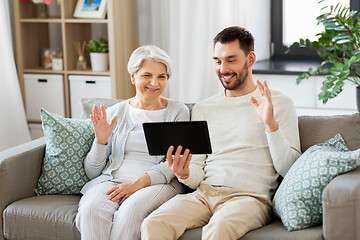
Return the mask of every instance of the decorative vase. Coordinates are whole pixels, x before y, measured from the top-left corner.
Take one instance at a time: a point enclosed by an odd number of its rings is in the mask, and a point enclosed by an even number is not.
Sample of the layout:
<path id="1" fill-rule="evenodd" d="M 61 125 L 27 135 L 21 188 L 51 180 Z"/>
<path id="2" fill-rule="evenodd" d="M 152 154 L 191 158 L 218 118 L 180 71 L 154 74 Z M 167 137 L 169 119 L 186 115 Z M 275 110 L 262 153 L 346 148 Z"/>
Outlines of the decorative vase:
<path id="1" fill-rule="evenodd" d="M 108 69 L 109 64 L 109 60 L 108 53 L 90 53 L 90 59 L 93 72 L 94 71 L 104 71 Z"/>
<path id="2" fill-rule="evenodd" d="M 356 93 L 357 107 L 359 113 L 360 111 L 360 86 L 359 86 L 357 87 L 356 88 Z"/>
<path id="3" fill-rule="evenodd" d="M 36 4 L 36 17 L 40 19 L 49 18 L 49 12 L 47 4 L 43 3 L 40 3 Z"/>

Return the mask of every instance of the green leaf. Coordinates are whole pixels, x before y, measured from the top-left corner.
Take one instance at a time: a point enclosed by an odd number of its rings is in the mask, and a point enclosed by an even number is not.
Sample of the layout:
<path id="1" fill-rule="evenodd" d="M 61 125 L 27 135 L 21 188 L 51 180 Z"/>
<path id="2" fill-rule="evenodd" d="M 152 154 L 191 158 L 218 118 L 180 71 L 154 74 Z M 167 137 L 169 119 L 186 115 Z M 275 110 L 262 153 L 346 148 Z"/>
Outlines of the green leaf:
<path id="1" fill-rule="evenodd" d="M 314 74 L 314 70 L 311 68 L 309 68 L 308 71 L 309 74 L 312 75 Z"/>
<path id="2" fill-rule="evenodd" d="M 346 8 L 340 8 L 338 14 L 339 15 L 343 18 L 345 18 Z"/>
<path id="3" fill-rule="evenodd" d="M 303 73 L 299 75 L 296 80 L 296 84 L 299 85 L 302 80 L 307 79 L 311 76 L 307 73 Z"/>
<path id="4" fill-rule="evenodd" d="M 320 11 L 322 11 L 330 6 L 325 6 L 321 8 Z"/>
<path id="5" fill-rule="evenodd" d="M 349 78 L 350 72 L 351 71 L 345 71 L 347 72 L 343 72 L 339 75 L 339 79 L 346 80 Z"/>
<path id="6" fill-rule="evenodd" d="M 326 79 L 323 83 L 323 85 L 326 84 L 331 83 L 332 84 L 334 83 L 332 82 L 337 80 L 337 77 L 333 75 L 326 75 L 325 78 Z"/>
<path id="7" fill-rule="evenodd" d="M 326 26 L 326 30 L 330 30 L 339 31 L 346 32 L 346 30 L 344 26 Z"/>
<path id="8" fill-rule="evenodd" d="M 340 39 L 342 40 L 337 40 L 336 43 L 338 44 L 351 43 L 351 39 Z"/>
<path id="9" fill-rule="evenodd" d="M 344 82 L 342 81 L 338 81 L 334 86 L 332 90 L 331 91 L 332 95 L 333 93 L 332 97 L 333 95 L 334 97 L 338 95 L 338 94 L 342 92 L 342 87 L 344 86 Z"/>
<path id="10" fill-rule="evenodd" d="M 337 40 L 347 39 L 351 39 L 350 38 L 346 33 L 346 35 L 342 34 L 339 34 L 336 36 L 332 38 L 336 41 Z"/>
<path id="11" fill-rule="evenodd" d="M 300 46 L 299 42 L 295 42 L 289 46 L 285 53 L 287 53 L 292 49 Z"/>
<path id="12" fill-rule="evenodd" d="M 338 71 L 333 69 L 330 71 L 332 75 L 337 76 L 339 76 L 341 73 L 341 71 Z"/>
<path id="13" fill-rule="evenodd" d="M 326 19 L 328 20 L 323 20 L 322 23 L 324 25 L 326 29 L 330 29 L 329 27 L 333 26 L 336 27 L 336 21 L 335 21 L 332 19 Z"/>
<path id="14" fill-rule="evenodd" d="M 358 18 L 355 18 L 355 19 L 352 26 L 354 27 L 350 30 L 355 31 L 358 29 L 358 25 L 357 27 L 358 23 L 358 20 L 359 22 Z"/>
<path id="15" fill-rule="evenodd" d="M 320 47 L 320 43 L 316 41 L 312 42 L 312 48 L 317 49 L 321 48 Z"/>
<path id="16" fill-rule="evenodd" d="M 318 94 L 318 99 L 321 100 L 322 100 L 323 104 L 326 104 L 327 100 L 328 101 L 330 93 L 326 91 L 324 92 L 323 90 L 322 92 Z"/>
<path id="17" fill-rule="evenodd" d="M 94 53 L 105 53 L 109 51 L 108 46 L 108 40 L 102 37 L 98 38 L 95 38 L 89 41 L 89 43 L 87 45 L 88 51 Z"/>
<path id="18" fill-rule="evenodd" d="M 330 67 L 328 63 L 324 61 L 323 61 L 319 67 L 318 68 L 318 72 L 321 74 L 326 74 L 330 72 Z"/>
<path id="19" fill-rule="evenodd" d="M 348 58 L 346 61 L 340 69 L 340 71 L 345 72 L 349 71 L 350 65 Z"/>
<path id="20" fill-rule="evenodd" d="M 323 36 L 319 38 L 318 41 L 320 44 L 324 44 L 325 45 L 329 44 L 332 40 L 333 39 L 325 36 Z"/>
<path id="21" fill-rule="evenodd" d="M 358 55 L 353 56 L 349 59 L 349 63 L 352 64 L 356 63 L 360 61 L 360 54 L 356 54 Z"/>
<path id="22" fill-rule="evenodd" d="M 318 20 L 323 19 L 321 20 L 326 20 L 328 16 L 332 16 L 331 15 L 330 13 L 326 13 L 319 15 L 316 19 Z"/>

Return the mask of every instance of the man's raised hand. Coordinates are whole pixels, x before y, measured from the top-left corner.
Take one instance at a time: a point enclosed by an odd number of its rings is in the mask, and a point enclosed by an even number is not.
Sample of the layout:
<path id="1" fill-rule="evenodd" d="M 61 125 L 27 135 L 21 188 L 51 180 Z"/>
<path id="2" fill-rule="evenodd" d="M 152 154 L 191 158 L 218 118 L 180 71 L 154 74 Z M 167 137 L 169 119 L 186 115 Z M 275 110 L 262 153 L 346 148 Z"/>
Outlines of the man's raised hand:
<path id="1" fill-rule="evenodd" d="M 181 179 L 185 179 L 189 177 L 190 171 L 189 166 L 192 156 L 189 149 L 186 149 L 183 154 L 184 155 L 180 155 L 183 148 L 182 146 L 178 146 L 174 155 L 173 156 L 174 146 L 170 146 L 167 152 L 166 158 L 167 158 L 168 163 L 169 167 L 173 170 L 177 177 Z"/>
<path id="2" fill-rule="evenodd" d="M 258 87 L 261 93 L 261 100 L 260 104 L 252 95 L 250 99 L 253 104 L 255 107 L 256 112 L 260 120 L 264 123 L 265 127 L 268 132 L 273 132 L 279 129 L 279 127 L 274 117 L 272 100 L 271 97 L 271 93 L 266 81 L 265 80 L 263 85 L 259 80 L 256 80 L 257 87 Z"/>

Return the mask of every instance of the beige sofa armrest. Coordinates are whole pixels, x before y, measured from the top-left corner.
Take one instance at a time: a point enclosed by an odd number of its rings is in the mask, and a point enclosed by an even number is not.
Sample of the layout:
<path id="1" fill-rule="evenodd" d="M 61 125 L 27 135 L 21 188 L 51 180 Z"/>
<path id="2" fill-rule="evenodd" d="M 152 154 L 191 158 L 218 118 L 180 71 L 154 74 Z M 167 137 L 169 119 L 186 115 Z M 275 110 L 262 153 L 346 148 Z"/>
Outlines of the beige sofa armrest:
<path id="1" fill-rule="evenodd" d="M 359 226 L 360 220 L 360 168 L 358 167 L 357 169 L 338 176 L 331 181 L 324 190 L 323 195 L 323 235 L 326 240 L 338 239 L 360 239 L 360 230 Z"/>
<path id="2" fill-rule="evenodd" d="M 44 155 L 45 147 L 45 138 L 40 138 L 1 152 L 0 153 L 0 207 L 1 211 L 0 224 L 0 228 L 1 232 L 0 239 L 3 239 L 3 217 L 2 217 L 4 209 L 11 203 L 18 200 L 36 195 L 33 190 L 37 187 L 37 182 L 41 172 L 41 167 Z"/>

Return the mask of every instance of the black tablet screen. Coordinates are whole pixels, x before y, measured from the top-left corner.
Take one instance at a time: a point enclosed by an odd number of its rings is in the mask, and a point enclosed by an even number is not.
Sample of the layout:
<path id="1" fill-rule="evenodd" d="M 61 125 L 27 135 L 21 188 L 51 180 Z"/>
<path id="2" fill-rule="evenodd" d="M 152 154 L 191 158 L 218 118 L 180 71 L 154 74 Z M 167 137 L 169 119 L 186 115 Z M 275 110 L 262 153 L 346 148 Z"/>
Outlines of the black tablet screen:
<path id="1" fill-rule="evenodd" d="M 206 121 L 184 121 L 182 122 L 155 122 L 143 123 L 144 132 L 150 156 L 151 155 L 166 155 L 168 149 L 171 145 L 175 147 L 175 151 L 180 144 L 183 148 L 183 152 L 187 147 L 192 154 L 208 154 L 212 153 L 212 152 L 207 123 Z"/>

